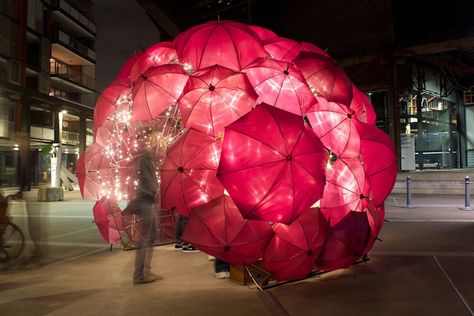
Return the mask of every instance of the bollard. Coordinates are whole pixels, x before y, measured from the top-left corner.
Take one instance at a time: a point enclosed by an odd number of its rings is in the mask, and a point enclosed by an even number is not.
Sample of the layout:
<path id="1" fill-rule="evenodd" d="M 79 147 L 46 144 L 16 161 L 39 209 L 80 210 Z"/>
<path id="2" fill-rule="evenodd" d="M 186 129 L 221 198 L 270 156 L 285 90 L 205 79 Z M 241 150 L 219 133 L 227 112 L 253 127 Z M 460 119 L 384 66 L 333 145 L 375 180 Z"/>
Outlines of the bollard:
<path id="1" fill-rule="evenodd" d="M 464 210 L 469 211 L 473 210 L 472 209 L 470 201 L 470 178 L 469 176 L 465 176 L 465 205 Z"/>
<path id="2" fill-rule="evenodd" d="M 411 178 L 409 175 L 406 180 L 407 185 L 406 194 L 406 207 L 408 208 L 412 208 L 412 185 Z"/>

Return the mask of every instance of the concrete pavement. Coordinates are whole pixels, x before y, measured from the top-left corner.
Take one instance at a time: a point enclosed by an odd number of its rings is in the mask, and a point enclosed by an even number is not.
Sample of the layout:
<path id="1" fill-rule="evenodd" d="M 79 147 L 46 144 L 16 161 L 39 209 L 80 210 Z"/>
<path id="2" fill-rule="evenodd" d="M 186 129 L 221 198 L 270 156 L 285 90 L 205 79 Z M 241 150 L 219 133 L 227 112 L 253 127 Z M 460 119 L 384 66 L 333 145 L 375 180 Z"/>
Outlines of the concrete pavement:
<path id="1" fill-rule="evenodd" d="M 385 224 L 379 237 L 384 241 L 377 243 L 369 254 L 370 260 L 347 269 L 334 271 L 293 283 L 283 284 L 266 290 L 258 296 L 255 289 L 238 285 L 227 280 L 218 280 L 213 277 L 212 264 L 204 253 L 186 253 L 175 251 L 172 245 L 155 247 L 154 271 L 163 276 L 163 280 L 151 284 L 133 285 L 131 279 L 134 252 L 117 249 L 109 251 L 107 245 L 100 246 L 100 239 L 89 234 L 77 247 L 89 245 L 88 250 L 78 253 L 71 251 L 45 261 L 44 267 L 28 269 L 12 268 L 0 271 L 0 315 L 229 315 L 461 315 L 473 315 L 474 299 L 474 212 L 462 211 L 464 196 L 414 196 L 412 209 L 404 208 L 404 195 L 393 195 L 386 202 L 386 217 L 389 221 Z M 64 205 L 72 206 L 81 201 L 76 192 L 67 192 Z M 54 238 L 58 242 L 74 242 L 75 235 Z M 91 229 L 85 218 L 80 230 Z M 49 240 L 49 247 L 58 247 Z"/>

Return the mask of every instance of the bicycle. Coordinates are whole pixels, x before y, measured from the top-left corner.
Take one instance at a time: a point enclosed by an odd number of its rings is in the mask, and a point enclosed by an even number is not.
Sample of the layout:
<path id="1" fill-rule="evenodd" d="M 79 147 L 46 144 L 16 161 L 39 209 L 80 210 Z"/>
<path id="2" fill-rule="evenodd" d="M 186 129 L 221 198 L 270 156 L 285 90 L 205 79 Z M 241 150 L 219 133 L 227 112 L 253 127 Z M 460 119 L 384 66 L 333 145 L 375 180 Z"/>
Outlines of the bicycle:
<path id="1" fill-rule="evenodd" d="M 10 199 L 16 195 L 9 195 L 5 197 L 0 192 L 0 263 L 6 263 L 13 260 L 19 258 L 24 248 L 25 244 L 25 240 L 24 235 L 21 229 L 15 224 L 11 220 L 11 219 L 8 215 L 9 198 Z"/>

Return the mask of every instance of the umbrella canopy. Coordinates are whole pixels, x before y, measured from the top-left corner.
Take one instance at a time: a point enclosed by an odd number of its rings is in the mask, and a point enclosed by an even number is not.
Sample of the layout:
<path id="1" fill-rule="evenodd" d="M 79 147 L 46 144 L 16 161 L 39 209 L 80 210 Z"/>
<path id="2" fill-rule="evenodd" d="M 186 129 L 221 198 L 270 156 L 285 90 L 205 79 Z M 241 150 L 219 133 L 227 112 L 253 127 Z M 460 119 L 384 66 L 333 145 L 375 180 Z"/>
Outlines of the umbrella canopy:
<path id="1" fill-rule="evenodd" d="M 268 241 L 273 235 L 273 230 L 268 222 L 243 219 L 239 211 L 229 196 L 223 195 L 200 206 L 192 209 L 192 210 L 182 238 L 199 249 L 207 253 L 217 257 L 231 264 L 249 264 L 259 260 L 262 256 L 264 247 Z"/>
<path id="2" fill-rule="evenodd" d="M 98 144 L 95 143 L 90 146 L 87 149 L 79 158 L 77 164 L 76 171 L 81 192 L 83 199 L 90 199 L 97 200 L 103 197 L 106 193 L 104 186 L 104 179 L 106 179 L 113 176 L 111 167 L 113 164 L 104 152 L 104 148 Z"/>
<path id="3" fill-rule="evenodd" d="M 264 42 L 264 47 L 266 51 L 270 54 L 270 58 L 278 60 L 291 62 L 298 56 L 301 51 L 301 48 L 297 41 L 281 37 L 277 37 Z"/>
<path id="4" fill-rule="evenodd" d="M 261 104 L 237 121 L 226 127 L 221 158 L 217 175 L 245 218 L 271 221 L 276 222 L 289 223 L 321 197 L 325 181 L 324 170 L 327 160 L 327 152 L 317 137 L 301 117 L 266 104 Z"/>
<path id="5" fill-rule="evenodd" d="M 151 68 L 141 75 L 134 84 L 132 91 L 133 105 L 132 119 L 137 120 L 152 120 L 167 108 L 175 103 L 181 94 L 188 79 L 188 75 L 180 65 L 169 64 Z"/>
<path id="6" fill-rule="evenodd" d="M 323 247 L 327 228 L 327 224 L 320 215 L 319 209 L 315 208 L 307 210 L 290 225 L 280 224 L 273 225 L 273 229 L 276 233 L 266 248 L 262 262 L 264 268 L 268 271 L 272 273 L 273 277 L 279 281 L 286 280 L 295 280 L 304 278 L 314 269 L 316 259 Z"/>
<path id="7" fill-rule="evenodd" d="M 330 222 L 330 227 L 326 235 L 326 242 L 320 255 L 316 261 L 316 267 L 320 270 L 325 270 L 329 271 L 341 268 L 345 268 L 353 264 L 359 258 L 363 255 L 370 236 L 370 228 L 367 217 L 367 213 L 354 212 L 350 212 L 338 223 L 333 226 Z"/>
<path id="8" fill-rule="evenodd" d="M 309 52 L 318 54 L 322 56 L 330 58 L 329 54 L 324 50 L 320 48 L 312 43 L 306 42 L 301 42 L 300 44 L 300 48 L 302 52 Z"/>
<path id="9" fill-rule="evenodd" d="M 243 115 L 250 111 L 256 102 L 257 96 L 252 87 L 245 74 L 220 66 L 216 65 L 201 70 L 195 73 L 189 80 L 178 103 L 185 126 L 190 127 L 216 137 L 224 131 L 224 127 L 231 123 Z"/>
<path id="10" fill-rule="evenodd" d="M 93 208 L 94 221 L 98 228 L 101 235 L 105 241 L 111 244 L 119 244 L 121 241 L 121 231 L 123 230 L 121 218 L 121 210 L 116 202 L 110 200 L 103 196 L 99 201 L 96 202 Z"/>
<path id="11" fill-rule="evenodd" d="M 329 101 L 349 105 L 352 99 L 352 84 L 341 67 L 337 66 L 337 63 L 331 58 L 322 56 L 318 53 L 302 52 L 294 61 L 295 65 L 302 73 L 307 82 L 317 95 L 322 96 Z"/>
<path id="12" fill-rule="evenodd" d="M 169 209 L 176 208 L 177 212 L 188 217 L 191 209 L 207 202 L 223 194 L 224 189 L 219 181 L 216 177 L 216 171 L 218 166 L 222 145 L 221 139 L 218 139 L 193 129 L 190 129 L 179 137 L 173 145 L 169 148 L 161 169 L 161 195 L 162 207 Z"/>
<path id="13" fill-rule="evenodd" d="M 396 181 L 397 169 L 397 163 L 394 146 L 389 136 L 384 132 L 373 125 L 359 123 L 358 128 L 360 136 L 361 150 L 360 150 L 364 168 L 368 179 L 375 204 L 375 206 L 381 206 L 392 190 Z"/>
<path id="14" fill-rule="evenodd" d="M 176 51 L 172 42 L 160 42 L 148 48 L 136 59 L 135 63 L 131 66 L 129 77 L 131 82 L 133 82 L 137 79 L 150 68 L 171 63 L 177 61 L 177 55 Z"/>
<path id="15" fill-rule="evenodd" d="M 323 144 L 337 156 L 356 157 L 359 155 L 360 149 L 359 134 L 356 125 L 358 123 L 353 110 L 346 106 L 332 102 L 328 102 L 325 98 L 317 97 L 317 102 L 306 115 L 315 133 L 320 139 Z"/>
<path id="16" fill-rule="evenodd" d="M 116 78 L 116 80 L 129 80 L 130 73 L 133 66 L 138 59 L 139 57 L 143 55 L 143 52 L 136 52 L 126 61 L 120 70 Z"/>
<path id="17" fill-rule="evenodd" d="M 122 99 L 127 97 L 131 90 L 131 86 L 127 80 L 117 80 L 112 83 L 106 88 L 102 92 L 97 101 L 94 111 L 94 135 L 98 128 L 103 125 L 107 118 L 113 115 L 116 108 L 118 102 L 121 102 Z"/>
<path id="18" fill-rule="evenodd" d="M 244 69 L 251 83 L 258 95 L 261 101 L 268 104 L 290 112 L 299 115 L 306 113 L 316 101 L 315 97 L 300 71 L 290 62 L 280 61 L 267 58 L 261 58 L 256 61 Z"/>
<path id="19" fill-rule="evenodd" d="M 376 114 L 373 107 L 366 94 L 362 92 L 353 84 L 352 85 L 353 97 L 350 104 L 350 108 L 354 111 L 359 121 L 370 124 L 375 125 L 376 119 Z"/>
<path id="20" fill-rule="evenodd" d="M 326 169 L 326 184 L 323 197 L 320 202 L 321 212 L 329 223 L 333 226 L 343 219 L 349 212 L 353 211 L 360 212 L 364 212 L 369 204 L 370 198 L 370 188 L 361 162 L 359 158 L 349 158 L 341 157 L 330 161 Z"/>
<path id="21" fill-rule="evenodd" d="M 225 21 L 213 21 L 198 25 L 180 34 L 175 38 L 174 42 L 179 59 L 182 63 L 188 65 L 192 70 L 197 70 L 218 64 L 239 71 L 259 57 L 264 57 L 269 55 L 264 49 L 260 39 L 247 25 L 237 22 Z"/>
<path id="22" fill-rule="evenodd" d="M 384 206 L 375 207 L 373 204 L 369 205 L 367 215 L 370 228 L 370 235 L 369 240 L 366 247 L 363 252 L 363 255 L 366 255 L 368 251 L 372 248 L 374 244 L 377 239 L 382 227 L 384 221 L 385 215 Z"/>
<path id="23" fill-rule="evenodd" d="M 278 37 L 274 32 L 268 29 L 264 28 L 260 26 L 252 25 L 248 25 L 248 28 L 255 33 L 258 38 L 262 41 L 264 42 L 269 41 L 273 39 Z"/>

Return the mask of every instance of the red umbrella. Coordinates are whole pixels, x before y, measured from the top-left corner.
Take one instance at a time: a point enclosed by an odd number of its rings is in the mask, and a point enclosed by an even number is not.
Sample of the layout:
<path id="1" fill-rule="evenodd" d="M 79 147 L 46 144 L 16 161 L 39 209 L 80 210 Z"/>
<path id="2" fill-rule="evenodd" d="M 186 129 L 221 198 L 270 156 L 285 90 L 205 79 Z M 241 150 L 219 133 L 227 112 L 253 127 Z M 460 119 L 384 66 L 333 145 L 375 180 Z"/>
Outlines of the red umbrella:
<path id="1" fill-rule="evenodd" d="M 364 254 L 364 250 L 368 242 L 370 234 L 370 229 L 367 217 L 367 213 L 354 212 L 350 212 L 336 225 L 331 225 L 326 235 L 326 242 L 320 255 L 316 261 L 316 267 L 320 270 L 324 270 L 328 271 L 348 267 Z"/>
<path id="2" fill-rule="evenodd" d="M 83 199 L 92 199 L 97 200 L 103 197 L 106 193 L 104 186 L 104 180 L 111 176 L 112 176 L 111 167 L 112 164 L 110 160 L 104 153 L 104 148 L 96 143 L 90 145 L 87 149 L 79 158 L 77 164 L 77 169 L 76 171 L 81 192 Z"/>
<path id="3" fill-rule="evenodd" d="M 352 99 L 352 84 L 346 75 L 343 69 L 337 65 L 336 61 L 328 57 L 325 57 L 317 53 L 302 52 L 294 61 L 295 65 L 302 73 L 307 82 L 317 95 L 322 96 L 329 101 L 349 105 Z"/>
<path id="4" fill-rule="evenodd" d="M 188 75 L 180 65 L 169 64 L 151 68 L 141 75 L 134 84 L 132 91 L 133 101 L 133 109 L 132 118 L 135 120 L 152 120 L 167 108 L 175 103 L 181 94 L 188 79 Z"/>
<path id="5" fill-rule="evenodd" d="M 300 44 L 293 40 L 281 37 L 277 37 L 264 42 L 264 46 L 265 50 L 269 53 L 271 58 L 278 60 L 291 62 L 298 56 L 301 51 Z"/>
<path id="6" fill-rule="evenodd" d="M 373 246 L 378 237 L 378 236 L 383 224 L 385 215 L 384 206 L 376 207 L 373 205 L 369 205 L 367 214 L 368 221 L 370 228 L 370 237 L 367 245 L 363 252 L 364 256 Z"/>
<path id="7" fill-rule="evenodd" d="M 139 57 L 143 55 L 143 52 L 136 52 L 125 62 L 117 76 L 116 80 L 129 80 L 130 73 L 133 66 Z"/>
<path id="8" fill-rule="evenodd" d="M 373 125 L 359 123 L 358 126 L 360 137 L 361 156 L 363 161 L 363 165 L 370 185 L 374 200 L 375 206 L 381 206 L 394 187 L 397 174 L 397 163 L 394 146 L 389 136 L 384 132 Z"/>
<path id="9" fill-rule="evenodd" d="M 137 59 L 131 68 L 129 77 L 131 82 L 133 82 L 139 78 L 141 74 L 145 73 L 149 69 L 156 66 L 168 64 L 177 61 L 177 55 L 176 51 L 172 42 L 160 42 L 145 50 Z"/>
<path id="10" fill-rule="evenodd" d="M 304 278 L 314 269 L 316 259 L 323 247 L 326 235 L 327 224 L 320 215 L 319 209 L 307 209 L 302 215 L 289 225 L 283 224 L 275 224 L 273 227 L 275 234 L 266 248 L 262 262 L 265 269 L 272 273 L 273 277 L 278 281 L 285 280 L 295 280 Z"/>
<path id="11" fill-rule="evenodd" d="M 316 101 L 314 96 L 301 73 L 293 64 L 289 62 L 273 60 L 268 58 L 261 58 L 244 69 L 252 85 L 259 96 L 262 102 L 272 105 L 295 114 L 301 115 L 307 112 Z"/>
<path id="12" fill-rule="evenodd" d="M 121 100 L 125 99 L 130 92 L 131 91 L 131 87 L 128 80 L 117 80 L 112 83 L 106 88 L 102 92 L 97 101 L 94 111 L 94 135 L 98 128 L 103 125 L 107 118 L 113 115 L 117 105 Z"/>
<path id="13" fill-rule="evenodd" d="M 254 25 L 248 25 L 248 28 L 255 33 L 258 38 L 259 38 L 264 42 L 271 40 L 277 37 L 277 35 L 272 31 L 262 27 Z"/>
<path id="14" fill-rule="evenodd" d="M 349 107 L 354 110 L 355 114 L 359 120 L 359 121 L 370 124 L 375 125 L 376 119 L 376 114 L 373 107 L 366 94 L 362 92 L 354 85 L 352 85 L 353 93 L 353 97 Z"/>
<path id="15" fill-rule="evenodd" d="M 121 218 L 121 210 L 116 202 L 110 200 L 103 196 L 99 201 L 96 202 L 93 208 L 94 221 L 98 228 L 101 235 L 105 241 L 111 244 L 119 244 L 121 241 L 121 231 L 123 230 Z"/>
<path id="16" fill-rule="evenodd" d="M 243 115 L 250 111 L 256 102 L 257 96 L 252 87 L 245 74 L 223 67 L 217 65 L 203 69 L 195 73 L 189 80 L 178 103 L 180 108 L 184 123 L 186 127 L 191 127 L 215 137 L 224 132 L 224 127 L 231 123 Z"/>
<path id="17" fill-rule="evenodd" d="M 217 175 L 245 218 L 250 219 L 258 219 L 276 222 L 289 223 L 321 197 L 325 182 L 324 171 L 327 160 L 327 153 L 322 144 L 301 117 L 266 104 L 261 104 L 237 121 L 226 127 L 221 158 Z"/>
<path id="18" fill-rule="evenodd" d="M 364 212 L 369 204 L 370 196 L 370 188 L 361 162 L 359 158 L 334 158 L 333 155 L 326 169 L 326 184 L 323 197 L 320 202 L 321 212 L 330 224 L 333 226 L 343 219 L 350 211 Z"/>
<path id="19" fill-rule="evenodd" d="M 240 70 L 258 58 L 268 56 L 268 54 L 264 49 L 260 39 L 247 25 L 231 21 L 213 21 L 198 25 L 180 34 L 175 38 L 174 42 L 179 59 L 183 64 L 188 65 L 192 70 L 197 70 L 218 64 L 234 70 Z"/>
<path id="20" fill-rule="evenodd" d="M 207 253 L 217 257 L 231 264 L 239 265 L 252 263 L 258 260 L 262 257 L 264 247 L 273 234 L 273 230 L 268 222 L 243 219 L 239 211 L 233 202 L 230 197 L 223 195 L 207 203 L 192 209 L 185 231 L 182 238 L 199 249 Z"/>
<path id="21" fill-rule="evenodd" d="M 176 208 L 177 212 L 183 215 L 188 216 L 191 209 L 207 202 L 223 194 L 224 189 L 219 181 L 216 177 L 216 171 L 219 161 L 222 144 L 220 140 L 206 134 L 190 128 L 188 131 L 179 137 L 176 141 L 169 149 L 161 169 L 161 195 L 162 207 L 169 209 Z"/>
<path id="22" fill-rule="evenodd" d="M 310 52 L 318 54 L 322 56 L 330 58 L 329 54 L 324 50 L 313 44 L 308 42 L 301 42 L 300 44 L 300 48 L 302 52 Z"/>
<path id="23" fill-rule="evenodd" d="M 356 125 L 358 123 L 353 110 L 346 106 L 332 102 L 328 102 L 325 98 L 317 97 L 317 102 L 306 115 L 316 135 L 320 138 L 321 142 L 337 156 L 354 157 L 358 157 L 360 150 L 359 134 Z"/>

